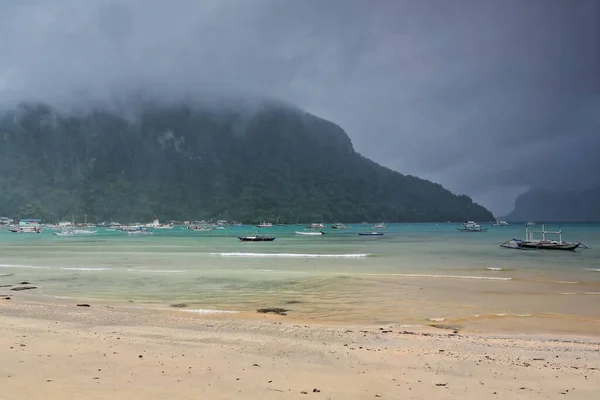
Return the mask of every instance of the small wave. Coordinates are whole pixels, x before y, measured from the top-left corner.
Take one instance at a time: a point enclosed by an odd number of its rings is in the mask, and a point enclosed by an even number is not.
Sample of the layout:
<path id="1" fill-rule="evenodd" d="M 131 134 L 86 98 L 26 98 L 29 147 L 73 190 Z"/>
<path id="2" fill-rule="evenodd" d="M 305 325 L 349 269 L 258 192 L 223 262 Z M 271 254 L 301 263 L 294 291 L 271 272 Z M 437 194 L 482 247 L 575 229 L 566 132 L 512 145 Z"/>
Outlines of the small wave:
<path id="1" fill-rule="evenodd" d="M 498 313 L 494 315 L 497 315 L 495 316 L 502 317 L 507 316 L 507 314 L 505 313 Z"/>
<path id="2" fill-rule="evenodd" d="M 13 276 L 13 274 L 11 273 L 2 273 L 1 275 L 0 273 L 0 277 L 6 277 Z"/>
<path id="3" fill-rule="evenodd" d="M 51 267 L 46 266 L 25 265 L 7 264 L 0 264 L 0 267 L 9 268 L 22 268 L 41 269 L 47 269 Z"/>
<path id="4" fill-rule="evenodd" d="M 67 270 L 86 271 L 99 271 L 110 270 L 110 268 L 100 267 L 62 267 L 59 269 L 63 270 Z"/>
<path id="5" fill-rule="evenodd" d="M 584 294 L 589 295 L 600 295 L 600 292 L 584 292 Z"/>
<path id="6" fill-rule="evenodd" d="M 73 299 L 76 297 L 64 296 L 53 296 L 54 298 L 59 299 Z"/>
<path id="7" fill-rule="evenodd" d="M 450 275 L 440 275 L 418 274 L 383 274 L 369 273 L 365 275 L 374 276 L 395 276 L 406 277 L 429 278 L 435 278 L 458 279 L 486 280 L 493 280 L 508 281 L 514 279 L 511 277 L 492 277 L 472 276 Z"/>
<path id="8" fill-rule="evenodd" d="M 600 268 L 584 268 L 585 270 L 593 272 L 600 272 Z"/>
<path id="9" fill-rule="evenodd" d="M 496 271 L 502 271 L 503 269 L 499 267 L 486 267 L 487 270 Z"/>
<path id="10" fill-rule="evenodd" d="M 433 318 L 428 318 L 428 321 L 435 322 L 444 322 L 445 320 L 445 318 L 443 317 L 431 317 Z"/>
<path id="11" fill-rule="evenodd" d="M 575 295 L 578 293 L 572 292 L 562 292 L 558 294 L 562 295 Z"/>
<path id="12" fill-rule="evenodd" d="M 402 324 L 397 326 L 399 328 L 422 328 L 423 326 L 419 324 Z"/>
<path id="13" fill-rule="evenodd" d="M 580 282 L 574 281 L 555 281 L 550 283 L 566 284 L 577 284 Z"/>
<path id="14" fill-rule="evenodd" d="M 140 272 L 159 273 L 179 273 L 186 272 L 183 270 L 163 270 L 143 269 L 135 269 L 129 268 L 131 269 L 127 269 L 127 272 Z"/>
<path id="15" fill-rule="evenodd" d="M 314 254 L 306 253 L 308 254 L 294 253 L 253 253 L 234 252 L 230 253 L 210 253 L 210 255 L 215 255 L 225 257 L 252 257 L 275 258 L 349 258 L 347 259 L 368 257 L 372 254 L 365 253 L 355 254 Z"/>
<path id="16" fill-rule="evenodd" d="M 184 309 L 180 311 L 193 313 L 208 314 L 232 314 L 239 313 L 239 311 L 227 310 L 204 309 L 203 309 Z"/>
<path id="17" fill-rule="evenodd" d="M 532 315 L 530 314 L 515 314 L 515 316 L 520 317 L 529 317 Z"/>

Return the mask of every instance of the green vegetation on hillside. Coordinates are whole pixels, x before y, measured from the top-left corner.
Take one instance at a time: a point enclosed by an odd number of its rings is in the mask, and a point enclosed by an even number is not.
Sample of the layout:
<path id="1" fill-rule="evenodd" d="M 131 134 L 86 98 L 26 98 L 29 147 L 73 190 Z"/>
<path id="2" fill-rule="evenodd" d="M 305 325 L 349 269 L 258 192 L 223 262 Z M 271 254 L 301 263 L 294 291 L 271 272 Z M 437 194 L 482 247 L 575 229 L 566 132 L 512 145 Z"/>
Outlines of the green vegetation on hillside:
<path id="1" fill-rule="evenodd" d="M 492 220 L 492 214 L 466 196 L 456 196 L 439 185 L 387 169 L 354 152 L 350 139 L 339 126 L 291 107 L 275 104 L 266 104 L 252 111 L 221 108 L 177 106 L 144 106 L 134 118 L 126 118 L 113 112 L 97 110 L 83 114 L 63 115 L 47 106 L 39 104 L 24 104 L 0 117 L 0 215 L 82 220 L 85 214 L 90 221 L 147 221 L 155 215 L 164 220 L 223 218 L 249 222 L 280 218 L 280 222 L 335 221 L 429 221 Z"/>

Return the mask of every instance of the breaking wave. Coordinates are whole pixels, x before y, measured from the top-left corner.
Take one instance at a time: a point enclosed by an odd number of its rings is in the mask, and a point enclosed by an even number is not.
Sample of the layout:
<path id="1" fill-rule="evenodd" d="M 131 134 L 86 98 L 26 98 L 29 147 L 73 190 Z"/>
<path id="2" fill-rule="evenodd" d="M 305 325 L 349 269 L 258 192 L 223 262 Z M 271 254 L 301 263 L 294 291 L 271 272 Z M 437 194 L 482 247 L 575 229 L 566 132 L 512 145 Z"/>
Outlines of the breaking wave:
<path id="1" fill-rule="evenodd" d="M 395 276 L 406 277 L 429 278 L 454 279 L 461 279 L 484 280 L 491 280 L 508 281 L 514 279 L 511 277 L 493 277 L 473 276 L 451 275 L 417 274 L 395 274 L 393 273 L 389 274 L 384 274 L 370 273 L 365 275 L 374 276 Z"/>
<path id="2" fill-rule="evenodd" d="M 51 267 L 45 266 L 27 265 L 7 264 L 0 264 L 0 267 L 7 268 L 22 268 L 41 269 L 48 269 Z"/>
<path id="3" fill-rule="evenodd" d="M 228 253 L 209 253 L 213 255 L 225 257 L 251 257 L 274 258 L 343 258 L 348 259 L 368 257 L 372 255 L 367 253 L 351 254 L 312 254 L 308 253 L 304 254 L 300 253 L 258 253 L 236 252 L 232 252 Z"/>

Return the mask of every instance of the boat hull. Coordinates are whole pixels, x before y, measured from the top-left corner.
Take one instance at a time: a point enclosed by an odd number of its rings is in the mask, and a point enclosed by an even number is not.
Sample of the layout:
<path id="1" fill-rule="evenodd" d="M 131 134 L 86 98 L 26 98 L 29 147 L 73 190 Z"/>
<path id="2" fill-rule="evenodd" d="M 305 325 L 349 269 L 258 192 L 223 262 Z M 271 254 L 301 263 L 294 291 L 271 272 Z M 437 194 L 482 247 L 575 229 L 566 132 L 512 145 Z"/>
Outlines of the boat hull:
<path id="1" fill-rule="evenodd" d="M 243 242 L 267 242 L 274 241 L 275 239 L 275 237 L 238 237 L 239 240 Z"/>
<path id="2" fill-rule="evenodd" d="M 384 234 L 380 232 L 367 232 L 363 233 L 358 233 L 359 236 L 383 236 Z"/>
<path id="3" fill-rule="evenodd" d="M 524 242 L 518 242 L 516 243 L 519 248 L 530 249 L 556 250 L 573 251 L 581 245 L 578 243 L 564 243 L 560 244 L 556 243 L 546 243 Z"/>
<path id="4" fill-rule="evenodd" d="M 309 232 L 295 231 L 296 236 L 297 235 L 306 236 L 318 236 L 323 235 L 326 233 L 319 231 L 321 232 Z"/>

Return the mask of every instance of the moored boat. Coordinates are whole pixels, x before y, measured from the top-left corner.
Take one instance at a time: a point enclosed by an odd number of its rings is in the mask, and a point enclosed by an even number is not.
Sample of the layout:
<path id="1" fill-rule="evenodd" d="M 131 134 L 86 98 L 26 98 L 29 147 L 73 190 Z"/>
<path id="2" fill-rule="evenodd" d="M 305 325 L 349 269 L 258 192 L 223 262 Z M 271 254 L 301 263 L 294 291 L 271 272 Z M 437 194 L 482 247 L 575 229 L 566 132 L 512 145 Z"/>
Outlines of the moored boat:
<path id="1" fill-rule="evenodd" d="M 382 236 L 385 234 L 382 232 L 378 232 L 373 231 L 369 232 L 359 232 L 358 235 L 361 236 Z"/>
<path id="2" fill-rule="evenodd" d="M 295 231 L 296 236 L 297 235 L 306 236 L 318 236 L 323 235 L 326 233 L 322 231 L 316 231 L 306 230 L 304 231 Z"/>
<path id="3" fill-rule="evenodd" d="M 252 236 L 238 237 L 239 240 L 245 242 L 265 242 L 274 241 L 276 237 L 271 236 L 267 236 L 255 235 L 256 236 Z"/>
<path id="4" fill-rule="evenodd" d="M 459 231 L 464 232 L 484 232 L 488 230 L 486 228 L 482 228 L 480 225 L 473 221 L 465 221 L 462 225 L 461 227 L 457 228 Z"/>
<path id="5" fill-rule="evenodd" d="M 510 226 L 508 222 L 503 220 L 495 220 L 497 221 L 492 224 L 494 226 L 503 227 Z"/>
<path id="6" fill-rule="evenodd" d="M 349 229 L 352 227 L 341 223 L 335 223 L 330 226 L 333 229 Z"/>
<path id="7" fill-rule="evenodd" d="M 531 227 L 536 225 L 528 223 L 525 227 L 525 240 L 514 238 L 500 245 L 501 247 L 517 249 L 532 250 L 554 250 L 573 251 L 580 247 L 587 247 L 579 242 L 567 242 L 562 240 L 562 229 L 555 231 L 546 231 L 543 223 L 540 231 L 534 231 Z M 558 236 L 557 240 L 548 239 L 546 235 L 553 235 Z M 535 233 L 541 234 L 541 239 L 535 239 Z"/>

